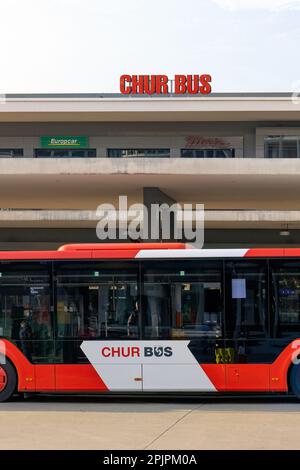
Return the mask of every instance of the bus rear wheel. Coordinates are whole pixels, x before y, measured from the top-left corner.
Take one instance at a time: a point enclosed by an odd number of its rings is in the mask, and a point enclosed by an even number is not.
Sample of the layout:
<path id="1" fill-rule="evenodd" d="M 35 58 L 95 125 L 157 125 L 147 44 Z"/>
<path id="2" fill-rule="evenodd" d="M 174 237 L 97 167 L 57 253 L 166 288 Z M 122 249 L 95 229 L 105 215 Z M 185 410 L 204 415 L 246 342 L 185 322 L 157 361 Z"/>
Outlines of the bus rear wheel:
<path id="1" fill-rule="evenodd" d="M 293 365 L 290 371 L 289 380 L 290 388 L 294 395 L 299 399 L 300 399 L 300 364 L 296 365 Z"/>
<path id="2" fill-rule="evenodd" d="M 0 367 L 0 402 L 4 402 L 10 399 L 15 392 L 17 384 L 17 376 L 14 368 L 8 360 L 5 364 L 1 364 Z"/>

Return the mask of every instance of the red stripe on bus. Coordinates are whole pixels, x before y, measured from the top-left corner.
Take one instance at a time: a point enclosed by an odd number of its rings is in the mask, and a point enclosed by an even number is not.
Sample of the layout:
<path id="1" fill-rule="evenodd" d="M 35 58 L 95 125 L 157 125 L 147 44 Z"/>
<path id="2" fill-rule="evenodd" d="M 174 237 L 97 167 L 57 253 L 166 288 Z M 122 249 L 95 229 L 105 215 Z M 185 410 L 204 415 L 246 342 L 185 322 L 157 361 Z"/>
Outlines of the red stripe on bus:
<path id="1" fill-rule="evenodd" d="M 252 248 L 254 249 L 250 249 L 246 252 L 245 257 L 267 257 L 265 258 L 272 257 L 284 257 L 285 255 L 285 250 L 280 248 Z M 299 251 L 299 256 L 300 254 L 300 249 Z"/>
<path id="2" fill-rule="evenodd" d="M 157 242 L 150 242 L 148 243 L 110 243 L 96 244 L 94 243 L 90 244 L 86 243 L 78 244 L 70 244 L 61 246 L 57 251 L 62 251 L 66 252 L 71 251 L 71 252 L 82 251 L 101 251 L 119 251 L 123 250 L 125 251 L 136 250 L 137 252 L 141 250 L 146 250 L 169 249 L 185 249 L 186 247 L 185 243 L 179 243 L 173 242 L 169 243 Z"/>
<path id="3" fill-rule="evenodd" d="M 92 251 L 82 252 L 70 252 L 48 251 L 4 251 L 0 253 L 0 260 L 21 260 L 19 261 L 26 260 L 46 260 L 67 259 L 71 260 L 74 259 L 92 259 Z"/>
<path id="4" fill-rule="evenodd" d="M 185 249 L 186 245 L 182 243 L 117 243 L 115 244 L 76 244 L 64 245 L 57 250 L 37 251 L 4 251 L 0 252 L 0 260 L 54 260 L 91 259 L 134 259 L 139 251 L 143 250 L 178 249 Z"/>
<path id="5" fill-rule="evenodd" d="M 288 257 L 300 257 L 300 248 L 286 248 L 285 250 L 284 248 L 285 256 Z"/>
<path id="6" fill-rule="evenodd" d="M 104 392 L 109 391 L 107 386 L 91 364 L 70 365 L 60 364 L 55 366 L 56 391 L 61 392 L 73 391 L 76 392 Z"/>
<path id="7" fill-rule="evenodd" d="M 212 383 L 218 392 L 227 390 L 226 383 L 226 365 L 224 364 L 200 364 L 201 367 Z"/>

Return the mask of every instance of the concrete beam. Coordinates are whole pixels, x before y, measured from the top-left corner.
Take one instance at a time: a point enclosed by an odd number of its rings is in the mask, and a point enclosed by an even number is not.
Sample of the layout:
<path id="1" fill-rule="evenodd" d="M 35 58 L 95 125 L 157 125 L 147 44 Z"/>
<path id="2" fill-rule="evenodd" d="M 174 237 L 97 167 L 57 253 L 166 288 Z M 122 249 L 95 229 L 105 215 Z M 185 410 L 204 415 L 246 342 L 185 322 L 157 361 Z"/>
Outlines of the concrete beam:
<path id="1" fill-rule="evenodd" d="M 20 158 L 0 158 L 0 175 L 10 175 L 14 176 L 21 175 L 34 176 L 51 175 L 134 175 L 143 177 L 147 175 L 175 175 L 180 176 L 184 175 L 197 176 L 250 176 L 260 177 L 281 176 L 300 176 L 300 159 L 295 158 L 285 159 L 243 158 L 223 159 L 167 158 L 77 158 L 31 158 L 24 157 Z"/>
<path id="2" fill-rule="evenodd" d="M 300 210 L 214 210 L 205 210 L 205 228 L 282 228 L 282 226 L 288 224 L 291 229 L 300 228 Z M 58 227 L 79 227 L 95 227 L 99 219 L 94 210 L 0 210 L 0 227 L 47 227 L 51 228 Z M 147 196 L 146 206 L 153 202 L 160 204 L 164 202 L 171 203 L 176 202 L 157 188 L 145 188 Z"/>
<path id="3" fill-rule="evenodd" d="M 99 243 L 94 228 L 64 228 L 60 229 L 54 228 L 37 228 L 33 230 L 32 228 L 20 228 L 17 230 L 14 228 L 0 228 L 0 250 L 39 250 L 56 249 L 60 246 L 69 243 Z M 263 229 L 206 229 L 205 233 L 204 248 L 237 248 L 242 247 L 246 248 L 257 247 L 300 247 L 300 230 L 291 230 L 290 236 L 286 237 L 280 236 L 279 230 Z"/>

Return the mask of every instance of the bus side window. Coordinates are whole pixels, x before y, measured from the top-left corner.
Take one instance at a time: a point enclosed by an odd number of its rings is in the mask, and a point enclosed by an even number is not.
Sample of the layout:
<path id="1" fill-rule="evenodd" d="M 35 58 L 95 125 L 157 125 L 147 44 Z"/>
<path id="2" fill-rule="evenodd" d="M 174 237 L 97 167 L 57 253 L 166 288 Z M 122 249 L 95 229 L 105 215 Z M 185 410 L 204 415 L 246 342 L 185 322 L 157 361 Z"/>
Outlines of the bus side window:
<path id="1" fill-rule="evenodd" d="M 0 327 L 2 330 L 2 335 L 16 344 L 27 358 L 34 363 L 44 363 L 51 362 L 53 358 L 53 338 L 52 317 L 50 305 L 50 275 L 49 264 L 35 262 L 24 264 L 17 262 L 12 262 L 1 266 L 0 281 Z"/>
<path id="2" fill-rule="evenodd" d="M 233 348 L 234 354 L 235 362 L 239 363 L 252 362 L 264 362 L 269 353 L 269 345 L 266 340 L 269 336 L 268 302 L 267 289 L 267 264 L 265 260 L 254 260 L 244 259 L 246 260 L 226 261 L 225 266 L 226 289 L 225 296 L 226 301 L 225 312 L 225 316 L 227 347 Z"/>
<path id="3" fill-rule="evenodd" d="M 222 334 L 222 263 L 218 261 L 200 261 L 171 262 L 148 263 L 144 273 L 143 293 L 144 297 L 144 315 L 145 337 L 157 338 L 220 338 Z"/>
<path id="4" fill-rule="evenodd" d="M 84 340 L 106 339 L 127 340 L 139 338 L 139 321 L 138 282 L 137 269 L 135 265 L 111 261 L 113 262 L 88 262 L 81 264 L 62 264 L 56 268 L 56 295 L 57 299 L 56 308 L 57 315 L 56 328 L 56 353 L 58 362 L 69 363 L 75 363 L 88 362 L 80 347 Z"/>
<path id="5" fill-rule="evenodd" d="M 270 263 L 270 267 L 272 287 L 271 304 L 271 336 L 274 338 L 280 338 L 289 340 L 300 335 L 300 262 L 288 260 L 286 261 L 272 260 Z"/>

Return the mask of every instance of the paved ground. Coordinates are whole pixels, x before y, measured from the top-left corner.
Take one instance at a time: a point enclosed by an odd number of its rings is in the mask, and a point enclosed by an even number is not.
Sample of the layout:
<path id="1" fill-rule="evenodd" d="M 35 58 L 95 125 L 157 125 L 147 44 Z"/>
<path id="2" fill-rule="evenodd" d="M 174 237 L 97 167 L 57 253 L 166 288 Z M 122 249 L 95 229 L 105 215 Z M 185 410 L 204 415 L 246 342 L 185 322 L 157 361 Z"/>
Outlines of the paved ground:
<path id="1" fill-rule="evenodd" d="M 85 398 L 57 398 L 41 397 L 24 401 L 18 400 L 0 405 L 0 449 L 145 449 L 149 450 L 166 449 L 300 449 L 300 403 L 290 398 L 250 399 L 209 398 L 205 399 L 175 399 Z"/>

